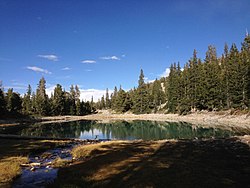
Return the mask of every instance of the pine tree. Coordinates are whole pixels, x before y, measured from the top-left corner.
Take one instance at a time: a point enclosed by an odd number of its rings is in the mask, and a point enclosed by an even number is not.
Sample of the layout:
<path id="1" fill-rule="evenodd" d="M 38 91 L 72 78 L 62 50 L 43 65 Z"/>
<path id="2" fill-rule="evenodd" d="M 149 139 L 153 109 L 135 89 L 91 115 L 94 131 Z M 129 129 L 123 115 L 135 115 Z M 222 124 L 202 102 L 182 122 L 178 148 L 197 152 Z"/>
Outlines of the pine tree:
<path id="1" fill-rule="evenodd" d="M 27 93 L 24 95 L 22 104 L 23 114 L 31 114 L 32 112 L 32 103 L 31 99 L 32 89 L 30 85 L 30 83 L 28 86 Z"/>
<path id="2" fill-rule="evenodd" d="M 115 110 L 116 108 L 115 104 L 116 105 L 115 103 L 118 91 L 117 92 L 117 88 L 115 85 L 114 91 L 111 98 L 111 106 L 112 110 Z"/>
<path id="3" fill-rule="evenodd" d="M 69 102 L 70 104 L 69 103 L 70 109 L 70 115 L 75 115 L 76 113 L 76 93 L 75 89 L 73 85 L 71 85 L 70 90 Z"/>
<path id="4" fill-rule="evenodd" d="M 242 103 L 241 101 L 242 107 L 243 109 L 248 108 L 250 108 L 250 36 L 247 34 L 245 38 L 243 44 L 242 42 L 241 53 L 241 67 L 242 91 Z"/>
<path id="5" fill-rule="evenodd" d="M 48 107 L 49 109 L 48 100 L 48 96 L 46 94 L 46 82 L 44 78 L 45 77 L 42 77 L 39 82 L 38 87 L 36 91 L 36 112 L 40 115 L 48 115 L 49 113 Z"/>
<path id="6" fill-rule="evenodd" d="M 52 98 L 51 96 L 52 102 L 52 109 L 53 115 L 63 115 L 64 113 L 65 101 L 65 97 L 64 93 L 62 89 L 62 86 L 59 84 L 58 83 L 54 89 L 54 93 Z"/>
<path id="7" fill-rule="evenodd" d="M 136 90 L 135 95 L 134 93 L 133 104 L 132 109 L 133 113 L 138 114 L 149 113 L 151 111 L 149 101 L 149 93 L 147 89 L 146 85 L 144 81 L 144 74 L 142 69 L 141 69 L 139 78 L 138 83 L 138 88 Z"/>
<path id="8" fill-rule="evenodd" d="M 79 99 L 80 98 L 80 94 L 81 94 L 78 86 L 76 84 L 75 89 L 75 100 Z"/>
<path id="9" fill-rule="evenodd" d="M 220 82 L 219 78 L 220 72 L 220 68 L 218 63 L 216 49 L 215 47 L 210 45 L 208 48 L 208 51 L 206 52 L 205 65 L 204 63 L 205 75 L 205 92 L 206 90 L 205 96 L 205 100 L 206 108 L 209 110 L 213 110 L 219 107 L 220 105 L 220 98 L 219 100 L 220 92 L 219 84 Z"/>
<path id="10" fill-rule="evenodd" d="M 6 112 L 6 104 L 4 96 L 4 90 L 2 86 L 2 81 L 0 81 L 0 118 L 2 115 L 3 117 Z"/>
<path id="11" fill-rule="evenodd" d="M 106 109 L 110 109 L 111 107 L 111 100 L 110 102 L 108 87 L 106 90 L 105 103 L 105 105 Z"/>
<path id="12" fill-rule="evenodd" d="M 76 103 L 76 115 L 77 115 L 79 116 L 83 114 L 83 109 L 82 105 L 79 98 L 78 100 L 77 98 Z"/>
<path id="13" fill-rule="evenodd" d="M 6 96 L 6 100 L 7 104 L 6 106 L 9 113 L 12 115 L 18 114 L 18 113 L 22 108 L 22 102 L 19 94 L 15 93 L 11 87 L 10 89 L 8 89 Z"/>
<path id="14" fill-rule="evenodd" d="M 160 81 L 156 79 L 153 83 L 152 90 L 152 96 L 153 100 L 154 112 L 157 112 L 158 108 L 157 110 L 158 106 L 161 106 L 161 104 L 165 103 L 165 97 L 166 97 L 161 85 L 161 82 Z"/>

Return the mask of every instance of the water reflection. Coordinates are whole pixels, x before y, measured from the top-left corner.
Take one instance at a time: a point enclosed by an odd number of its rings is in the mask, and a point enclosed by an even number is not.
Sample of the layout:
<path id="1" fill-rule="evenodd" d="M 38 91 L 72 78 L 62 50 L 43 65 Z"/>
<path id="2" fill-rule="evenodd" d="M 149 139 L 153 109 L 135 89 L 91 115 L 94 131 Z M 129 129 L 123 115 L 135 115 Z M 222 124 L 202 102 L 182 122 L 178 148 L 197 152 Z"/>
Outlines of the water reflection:
<path id="1" fill-rule="evenodd" d="M 138 139 L 149 140 L 172 139 L 192 139 L 196 137 L 198 138 L 221 137 L 226 137 L 234 135 L 235 133 L 225 130 L 209 128 L 204 128 L 181 122 L 166 122 L 144 121 L 131 121 L 133 122 L 120 121 L 109 123 L 99 123 L 95 121 L 77 121 L 75 122 L 60 123 L 46 124 L 36 124 L 23 127 L 21 130 L 16 130 L 15 134 L 26 136 L 40 136 L 45 137 L 68 138 L 93 139 L 97 138 L 100 139 L 114 139 L 131 140 Z"/>

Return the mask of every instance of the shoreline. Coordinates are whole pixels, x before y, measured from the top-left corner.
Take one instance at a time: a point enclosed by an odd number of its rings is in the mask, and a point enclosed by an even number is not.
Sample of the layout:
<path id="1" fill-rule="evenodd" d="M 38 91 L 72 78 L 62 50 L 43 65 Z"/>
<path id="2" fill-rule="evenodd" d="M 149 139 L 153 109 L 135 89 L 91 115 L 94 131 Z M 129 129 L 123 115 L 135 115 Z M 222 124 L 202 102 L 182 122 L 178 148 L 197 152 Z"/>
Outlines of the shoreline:
<path id="1" fill-rule="evenodd" d="M 107 110 L 103 110 L 95 114 L 88 115 L 82 116 L 67 116 L 69 115 L 61 116 L 54 116 L 42 117 L 39 119 L 33 119 L 27 122 L 26 121 L 22 122 L 21 119 L 4 120 L 0 120 L 0 126 L 15 126 L 24 123 L 37 123 L 39 122 L 43 124 L 52 123 L 60 123 L 73 121 L 86 120 L 92 120 L 99 121 L 103 123 L 108 123 L 113 121 L 122 120 L 127 121 L 140 120 L 157 121 L 180 122 L 185 122 L 204 127 L 208 127 L 228 129 L 234 131 L 241 130 L 239 131 L 246 130 L 249 134 L 250 130 L 250 114 L 236 115 L 232 115 L 227 111 L 222 113 L 214 112 L 197 112 L 186 115 L 185 116 L 176 114 L 142 114 L 138 115 L 126 113 L 127 114 L 118 114 L 112 113 Z"/>

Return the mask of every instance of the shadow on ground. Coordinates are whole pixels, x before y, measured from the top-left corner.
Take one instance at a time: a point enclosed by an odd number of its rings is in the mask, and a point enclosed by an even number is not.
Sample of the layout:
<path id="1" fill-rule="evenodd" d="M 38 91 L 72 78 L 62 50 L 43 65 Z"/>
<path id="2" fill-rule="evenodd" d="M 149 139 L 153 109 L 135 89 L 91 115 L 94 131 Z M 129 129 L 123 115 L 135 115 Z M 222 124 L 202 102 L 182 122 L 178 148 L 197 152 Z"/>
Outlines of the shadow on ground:
<path id="1" fill-rule="evenodd" d="M 68 167 L 60 169 L 57 180 L 49 187 L 200 187 L 250 187 L 250 149 L 248 145 L 240 142 L 234 137 L 229 139 L 203 140 L 188 140 L 157 142 L 126 142 L 103 146 L 105 150 L 96 150 L 91 154 L 91 158 L 81 160 Z"/>

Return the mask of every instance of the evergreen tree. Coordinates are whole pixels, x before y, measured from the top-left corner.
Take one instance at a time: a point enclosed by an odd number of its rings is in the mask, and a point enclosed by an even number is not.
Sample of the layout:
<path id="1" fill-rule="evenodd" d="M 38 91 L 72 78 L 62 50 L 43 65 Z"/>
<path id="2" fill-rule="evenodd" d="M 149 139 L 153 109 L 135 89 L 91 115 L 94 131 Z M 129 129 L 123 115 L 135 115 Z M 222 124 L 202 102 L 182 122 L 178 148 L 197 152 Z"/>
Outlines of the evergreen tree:
<path id="1" fill-rule="evenodd" d="M 105 103 L 105 105 L 106 109 L 110 109 L 111 107 L 111 100 L 110 102 L 108 87 L 106 90 Z"/>
<path id="2" fill-rule="evenodd" d="M 24 114 L 31 114 L 32 112 L 32 103 L 31 98 L 32 90 L 30 85 L 28 85 L 27 93 L 24 95 L 22 105 L 22 109 Z"/>
<path id="3" fill-rule="evenodd" d="M 65 114 L 64 107 L 65 109 L 65 96 L 63 90 L 62 91 L 62 86 L 59 84 L 58 83 L 54 89 L 54 93 L 52 98 L 51 96 L 52 102 L 52 111 L 53 115 L 61 115 Z"/>
<path id="4" fill-rule="evenodd" d="M 206 108 L 209 110 L 213 110 L 219 107 L 220 105 L 220 89 L 219 85 L 220 81 L 219 79 L 220 71 L 220 67 L 218 63 L 216 51 L 216 48 L 213 46 L 209 46 L 206 55 L 204 67 L 205 71 L 205 89 L 206 93 L 205 94 L 205 98 Z"/>
<path id="5" fill-rule="evenodd" d="M 106 108 L 105 105 L 105 99 L 104 95 L 103 95 L 100 102 L 100 109 L 105 109 Z"/>
<path id="6" fill-rule="evenodd" d="M 242 100 L 241 105 L 242 103 L 242 108 L 245 109 L 250 107 L 250 36 L 247 34 L 245 38 L 243 44 L 242 42 L 241 55 L 241 70 L 242 88 Z"/>
<path id="7" fill-rule="evenodd" d="M 165 103 L 165 97 L 166 97 L 161 85 L 161 82 L 160 81 L 156 79 L 153 83 L 152 90 L 152 96 L 153 100 L 154 112 L 157 112 L 158 109 L 156 108 L 159 106 L 161 106 L 161 104 Z"/>
<path id="8" fill-rule="evenodd" d="M 3 116 L 6 112 L 6 104 L 4 96 L 4 90 L 2 86 L 2 81 L 0 81 L 0 116 Z"/>
<path id="9" fill-rule="evenodd" d="M 70 90 L 70 96 L 69 101 L 70 105 L 69 103 L 70 109 L 70 115 L 75 115 L 76 113 L 76 97 L 77 95 L 75 89 L 73 85 L 71 85 Z"/>
<path id="10" fill-rule="evenodd" d="M 80 99 L 77 99 L 76 102 L 76 115 L 80 116 L 81 115 L 83 114 L 83 107 L 80 101 Z"/>
<path id="11" fill-rule="evenodd" d="M 36 105 L 36 112 L 40 115 L 47 115 L 49 114 L 48 109 L 49 109 L 48 100 L 48 96 L 46 94 L 46 82 L 44 78 L 45 77 L 42 77 L 39 82 L 38 87 L 36 91 L 36 101 L 35 99 Z"/>
<path id="12" fill-rule="evenodd" d="M 80 98 L 80 91 L 78 86 L 76 84 L 75 89 L 75 101 Z"/>
<path id="13" fill-rule="evenodd" d="M 111 98 L 111 106 L 112 110 L 115 110 L 116 108 L 115 104 L 116 105 L 115 103 L 118 91 L 117 92 L 117 87 L 115 86 L 113 94 Z"/>
<path id="14" fill-rule="evenodd" d="M 18 113 L 22 108 L 22 102 L 19 94 L 15 93 L 12 88 L 10 89 L 8 89 L 8 91 L 6 95 L 6 97 L 7 105 L 6 105 L 8 112 L 12 115 L 18 114 Z"/>
<path id="15" fill-rule="evenodd" d="M 142 68 L 141 70 L 138 82 L 138 88 L 136 90 L 135 95 L 134 93 L 133 104 L 132 109 L 133 113 L 138 114 L 149 113 L 151 111 L 149 101 L 149 93 L 147 89 L 146 85 L 144 81 L 144 74 Z"/>

